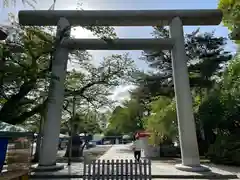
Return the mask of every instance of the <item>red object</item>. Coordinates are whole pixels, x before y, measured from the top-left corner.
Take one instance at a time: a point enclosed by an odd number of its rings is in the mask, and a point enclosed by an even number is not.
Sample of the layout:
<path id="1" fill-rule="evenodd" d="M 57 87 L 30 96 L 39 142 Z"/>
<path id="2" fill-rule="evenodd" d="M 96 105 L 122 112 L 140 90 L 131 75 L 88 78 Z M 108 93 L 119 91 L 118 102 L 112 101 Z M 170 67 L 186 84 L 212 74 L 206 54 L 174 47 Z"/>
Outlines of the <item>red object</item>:
<path id="1" fill-rule="evenodd" d="M 143 137 L 141 138 L 145 137 L 149 137 L 150 135 L 151 134 L 145 131 L 140 131 L 142 132 L 137 132 L 135 136 L 136 138 L 140 138 Z"/>

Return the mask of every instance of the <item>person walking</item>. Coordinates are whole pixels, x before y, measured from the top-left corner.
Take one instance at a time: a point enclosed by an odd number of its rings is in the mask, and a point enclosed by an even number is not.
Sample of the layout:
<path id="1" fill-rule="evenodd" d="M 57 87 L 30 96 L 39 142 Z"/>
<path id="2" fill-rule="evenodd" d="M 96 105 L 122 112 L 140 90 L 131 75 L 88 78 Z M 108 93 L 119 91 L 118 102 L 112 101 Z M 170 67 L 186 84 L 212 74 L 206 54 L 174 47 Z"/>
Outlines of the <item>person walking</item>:
<path id="1" fill-rule="evenodd" d="M 134 136 L 134 140 L 133 145 L 134 156 L 135 160 L 140 161 L 141 155 L 141 143 L 138 136 L 136 136 L 138 135 Z"/>

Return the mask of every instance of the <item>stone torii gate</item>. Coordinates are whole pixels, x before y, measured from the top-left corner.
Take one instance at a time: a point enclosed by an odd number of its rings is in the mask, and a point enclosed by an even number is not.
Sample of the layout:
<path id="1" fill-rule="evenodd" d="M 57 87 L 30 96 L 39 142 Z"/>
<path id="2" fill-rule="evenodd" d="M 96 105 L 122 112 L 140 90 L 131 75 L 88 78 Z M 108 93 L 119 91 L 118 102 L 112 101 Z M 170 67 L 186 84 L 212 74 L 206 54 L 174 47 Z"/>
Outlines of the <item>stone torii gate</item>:
<path id="1" fill-rule="evenodd" d="M 99 11 L 57 10 L 53 11 L 45 10 L 28 10 L 19 12 L 19 23 L 24 26 L 57 26 L 57 39 L 55 55 L 52 65 L 52 76 L 50 84 L 53 87 L 48 96 L 49 98 L 47 111 L 46 122 L 44 126 L 44 134 L 43 145 L 39 164 L 39 168 L 57 169 L 62 167 L 56 166 L 56 159 L 58 139 L 60 131 L 60 123 L 62 108 L 64 97 L 64 84 L 69 51 L 74 49 L 89 50 L 148 50 L 152 49 L 163 50 L 172 50 L 172 61 L 174 85 L 177 110 L 178 125 L 181 149 L 182 163 L 176 166 L 178 169 L 190 171 L 204 171 L 208 169 L 200 165 L 198 148 L 195 125 L 192 106 L 192 100 L 189 83 L 187 64 L 187 60 L 184 43 L 184 38 L 183 25 L 187 26 L 200 25 L 219 25 L 222 19 L 222 12 L 219 10 L 107 10 Z M 70 34 L 71 26 L 90 26 L 154 26 L 161 25 L 170 27 L 170 37 L 166 39 L 115 39 L 111 45 L 102 40 L 92 39 L 71 39 Z"/>

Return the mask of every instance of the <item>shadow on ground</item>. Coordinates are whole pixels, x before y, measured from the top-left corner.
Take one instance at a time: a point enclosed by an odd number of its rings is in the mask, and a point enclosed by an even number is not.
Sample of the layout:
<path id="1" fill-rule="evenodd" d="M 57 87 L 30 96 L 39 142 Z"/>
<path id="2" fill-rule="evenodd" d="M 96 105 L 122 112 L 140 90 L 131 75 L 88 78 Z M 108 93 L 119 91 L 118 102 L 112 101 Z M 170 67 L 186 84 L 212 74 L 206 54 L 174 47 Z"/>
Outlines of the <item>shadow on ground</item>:
<path id="1" fill-rule="evenodd" d="M 206 159 L 201 159 L 200 161 L 203 166 L 208 167 L 212 170 L 211 171 L 205 172 L 190 173 L 186 172 L 186 174 L 184 174 L 183 171 L 179 171 L 177 170 L 176 169 L 176 173 L 165 175 L 157 176 L 159 175 L 153 175 L 153 178 L 182 179 L 210 179 L 208 180 L 215 179 L 225 179 L 223 180 L 237 179 L 240 174 L 240 167 L 234 167 L 221 165 L 217 165 L 210 163 L 210 161 Z M 155 164 L 161 164 L 161 166 L 168 166 L 168 165 L 172 166 L 176 164 L 180 164 L 181 162 L 181 158 L 177 157 L 158 157 L 154 158 L 151 158 L 153 166 Z M 182 172 L 182 173 L 177 173 L 177 171 L 180 172 Z M 228 173 L 223 173 L 226 172 Z M 219 171 L 220 169 L 220 173 Z"/>
<path id="2" fill-rule="evenodd" d="M 104 145 L 106 146 L 97 146 L 89 149 L 85 149 L 83 153 L 83 157 L 73 158 L 72 157 L 72 162 L 83 162 L 84 160 L 86 161 L 90 161 L 98 159 L 100 157 L 107 151 L 112 147 L 108 145 Z M 59 151 L 57 159 L 57 163 L 66 163 L 68 162 L 68 158 L 66 157 L 64 157 L 65 151 L 64 149 L 63 151 Z"/>

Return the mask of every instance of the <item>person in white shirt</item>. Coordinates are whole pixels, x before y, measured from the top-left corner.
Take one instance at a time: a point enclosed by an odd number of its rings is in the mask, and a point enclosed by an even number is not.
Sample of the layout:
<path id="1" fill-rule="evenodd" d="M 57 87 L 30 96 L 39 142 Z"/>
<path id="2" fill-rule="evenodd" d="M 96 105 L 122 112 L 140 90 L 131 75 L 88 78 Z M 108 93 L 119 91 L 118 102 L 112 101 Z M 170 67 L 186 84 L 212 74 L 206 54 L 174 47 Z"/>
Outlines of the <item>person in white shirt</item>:
<path id="1" fill-rule="evenodd" d="M 138 161 L 140 161 L 141 155 L 141 143 L 138 137 L 134 137 L 133 148 L 134 154 L 134 158 Z"/>

